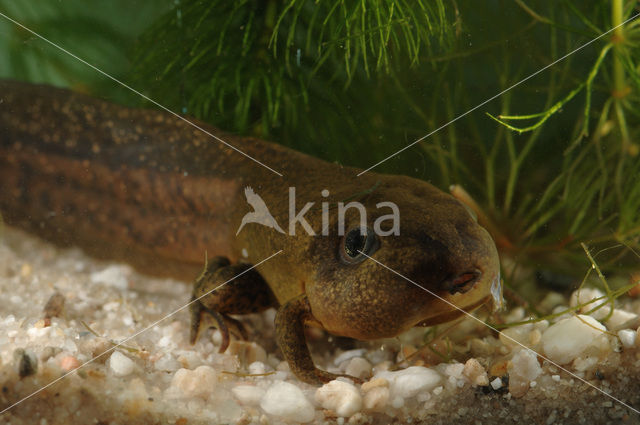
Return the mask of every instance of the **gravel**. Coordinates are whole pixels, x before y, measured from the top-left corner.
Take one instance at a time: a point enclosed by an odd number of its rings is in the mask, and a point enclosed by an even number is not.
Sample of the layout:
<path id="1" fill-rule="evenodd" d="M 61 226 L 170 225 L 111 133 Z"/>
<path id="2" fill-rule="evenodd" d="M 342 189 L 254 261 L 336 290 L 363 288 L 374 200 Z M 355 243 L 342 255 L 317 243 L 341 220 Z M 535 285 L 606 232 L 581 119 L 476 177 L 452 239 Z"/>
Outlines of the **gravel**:
<path id="1" fill-rule="evenodd" d="M 343 351 L 339 343 L 318 332 L 310 332 L 315 361 L 322 368 L 365 378 L 362 386 L 342 377 L 318 388 L 300 382 L 292 375 L 273 342 L 273 310 L 244 317 L 253 341 L 233 341 L 226 353 L 218 354 L 219 332 L 209 330 L 193 347 L 188 343 L 189 315 L 184 309 L 131 339 L 126 339 L 190 301 L 188 286 L 181 282 L 144 277 L 125 265 L 96 261 L 76 249 L 59 249 L 15 229 L 5 229 L 0 245 L 0 410 L 21 402 L 0 415 L 0 424 L 96 424 L 261 424 L 300 423 L 357 424 L 372 423 L 487 424 L 511 422 L 536 423 L 640 423 L 640 415 L 581 381 L 586 381 L 640 409 L 640 355 L 637 323 L 640 301 L 624 300 L 611 312 L 608 306 L 589 313 L 598 302 L 580 309 L 580 315 L 513 327 L 497 334 L 469 319 L 445 331 L 447 337 L 424 346 L 425 331 L 417 328 L 395 339 L 367 343 L 358 342 Z M 588 302 L 603 295 L 596 289 L 583 289 L 564 302 L 570 305 Z M 524 310 L 516 308 L 504 314 L 504 320 L 515 321 L 526 319 Z M 563 299 L 555 296 L 551 307 L 561 312 Z M 539 353 L 572 372 L 574 377 L 541 357 Z M 513 340 L 532 348 L 526 350 Z"/>
<path id="2" fill-rule="evenodd" d="M 349 417 L 360 411 L 362 407 L 362 398 L 359 389 L 351 383 L 338 380 L 334 380 L 324 385 L 316 391 L 315 396 L 316 401 L 322 408 L 330 410 L 340 417 Z"/>

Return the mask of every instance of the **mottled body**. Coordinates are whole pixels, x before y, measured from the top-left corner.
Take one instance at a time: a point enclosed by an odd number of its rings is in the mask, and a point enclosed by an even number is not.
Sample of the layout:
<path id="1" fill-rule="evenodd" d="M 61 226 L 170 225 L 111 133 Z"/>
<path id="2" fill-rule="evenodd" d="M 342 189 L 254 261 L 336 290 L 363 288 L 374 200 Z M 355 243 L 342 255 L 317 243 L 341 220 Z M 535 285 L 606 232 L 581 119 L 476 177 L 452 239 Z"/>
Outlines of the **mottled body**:
<path id="1" fill-rule="evenodd" d="M 220 327 L 235 326 L 242 335 L 242 328 L 230 315 L 277 307 L 276 330 L 279 344 L 295 375 L 309 382 L 324 382 L 334 377 L 314 367 L 304 339 L 303 325 L 311 323 L 337 335 L 367 340 L 394 336 L 418 324 L 434 324 L 456 318 L 462 313 L 371 260 L 344 262 L 344 237 L 338 234 L 337 215 L 330 213 L 329 235 L 320 235 L 323 220 L 320 202 L 334 203 L 355 197 L 366 207 L 368 224 L 390 211 L 377 208 L 379 202 L 395 202 L 400 212 L 400 235 L 380 237 L 373 258 L 465 310 L 471 310 L 491 299 L 499 284 L 499 265 L 494 243 L 458 201 L 425 182 L 402 176 L 382 175 L 372 172 L 356 177 L 358 170 L 319 160 L 281 146 L 254 139 L 225 134 L 203 123 L 198 124 L 240 150 L 280 172 L 279 176 L 172 115 L 161 111 L 126 108 L 63 89 L 6 81 L 0 83 L 0 209 L 6 222 L 32 231 L 61 245 L 78 244 L 94 255 L 127 261 L 146 272 L 194 281 L 194 297 L 209 291 L 243 270 L 282 249 L 281 253 L 200 301 L 192 310 L 195 339 L 202 314 L 212 315 Z M 286 232 L 249 222 L 236 234 L 243 217 L 250 210 L 243 191 L 249 185 L 264 201 L 273 217 Z M 296 212 L 309 201 L 316 204 L 304 217 L 317 234 L 311 236 L 298 224 L 294 236 L 289 234 L 289 187 L 296 187 Z M 359 227 L 359 213 L 351 208 L 346 213 L 346 231 Z M 214 260 L 202 274 L 205 252 Z M 320 196 L 323 190 L 329 190 L 329 197 Z"/>

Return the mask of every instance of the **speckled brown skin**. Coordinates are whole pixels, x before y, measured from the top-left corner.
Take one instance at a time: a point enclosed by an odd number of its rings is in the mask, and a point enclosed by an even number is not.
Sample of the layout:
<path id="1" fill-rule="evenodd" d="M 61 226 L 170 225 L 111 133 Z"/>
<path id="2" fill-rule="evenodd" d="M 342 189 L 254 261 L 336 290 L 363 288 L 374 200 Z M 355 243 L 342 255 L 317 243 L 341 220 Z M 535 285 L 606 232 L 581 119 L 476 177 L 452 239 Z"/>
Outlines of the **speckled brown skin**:
<path id="1" fill-rule="evenodd" d="M 295 237 L 258 224 L 247 224 L 236 237 L 235 233 L 244 214 L 250 211 L 242 190 L 249 185 L 263 198 L 279 225 L 288 230 L 288 187 L 296 187 L 296 212 L 311 200 L 317 206 L 304 216 L 318 234 L 321 230 L 321 201 L 338 202 L 363 193 L 357 200 L 366 206 L 368 223 L 391 211 L 375 207 L 378 202 L 396 202 L 400 212 L 400 235 L 383 237 L 373 258 L 464 310 L 471 310 L 491 299 L 499 288 L 499 264 L 494 242 L 458 201 L 425 182 L 407 177 L 368 173 L 356 178 L 358 170 L 318 160 L 278 145 L 222 133 L 206 125 L 199 125 L 283 174 L 282 178 L 169 114 L 158 111 L 126 108 L 65 90 L 10 81 L 0 82 L 0 209 L 7 223 L 22 227 L 60 244 L 78 244 L 95 255 L 128 261 L 145 272 L 191 280 L 195 275 L 194 295 L 206 293 L 248 266 L 241 263 L 255 264 L 280 250 L 284 251 L 238 280 L 230 282 L 192 308 L 194 340 L 197 336 L 200 320 L 208 312 L 221 327 L 235 326 L 241 335 L 242 329 L 229 315 L 277 306 L 276 331 L 279 345 L 293 372 L 302 380 L 318 384 L 336 377 L 315 367 L 307 348 L 303 330 L 305 324 L 315 324 L 333 334 L 366 340 L 394 336 L 418 324 L 434 324 L 458 318 L 461 312 L 371 260 L 347 265 L 341 258 L 342 238 L 337 231 L 337 213 L 330 211 L 329 236 L 309 236 L 298 224 Z M 451 294 L 449 290 L 452 280 L 467 273 L 477 274 L 468 292 Z M 346 216 L 347 231 L 358 224 L 358 212 L 350 208 Z M 206 252 L 213 260 L 205 273 L 201 273 Z M 320 197 L 322 189 L 329 189 L 329 198 Z"/>

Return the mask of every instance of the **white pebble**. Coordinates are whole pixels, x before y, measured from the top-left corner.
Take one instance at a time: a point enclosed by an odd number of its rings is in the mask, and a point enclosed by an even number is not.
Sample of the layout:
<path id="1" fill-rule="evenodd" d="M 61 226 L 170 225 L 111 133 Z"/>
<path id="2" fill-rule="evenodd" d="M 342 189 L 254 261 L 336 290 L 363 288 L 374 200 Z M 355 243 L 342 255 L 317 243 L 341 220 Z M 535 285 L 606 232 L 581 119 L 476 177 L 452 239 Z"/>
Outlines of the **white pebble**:
<path id="1" fill-rule="evenodd" d="M 386 370 L 375 375 L 377 377 L 386 379 L 390 385 L 391 397 L 394 398 L 399 396 L 405 398 L 412 397 L 421 392 L 431 390 L 438 386 L 442 380 L 442 376 L 434 370 L 418 366 L 414 366 L 403 370 L 392 372 Z"/>
<path id="2" fill-rule="evenodd" d="M 404 405 L 404 400 L 403 398 L 398 396 L 399 397 L 396 397 L 392 400 L 391 405 L 393 408 L 398 409 L 402 408 Z"/>
<path id="3" fill-rule="evenodd" d="M 573 368 L 577 371 L 583 372 L 589 370 L 593 368 L 598 364 L 599 360 L 596 356 L 587 355 L 586 357 L 579 357 L 574 360 L 572 364 Z"/>
<path id="4" fill-rule="evenodd" d="M 533 329 L 533 324 L 525 324 L 508 328 L 500 332 L 499 337 L 500 341 L 505 345 L 509 347 L 518 347 L 522 345 L 528 345 L 530 338 L 530 334 Z"/>
<path id="5" fill-rule="evenodd" d="M 134 321 L 131 315 L 132 314 L 127 314 L 122 317 L 122 323 L 126 326 L 130 326 L 134 324 Z"/>
<path id="6" fill-rule="evenodd" d="M 603 332 L 606 328 L 592 317 L 584 315 L 580 315 L 564 319 L 554 324 L 545 331 L 542 336 L 542 347 L 545 355 L 551 360 L 557 363 L 566 364 L 572 361 L 589 349 L 603 350 L 609 345 L 606 336 Z"/>
<path id="7" fill-rule="evenodd" d="M 174 375 L 172 380 L 170 389 L 172 389 L 180 395 L 186 397 L 198 397 L 206 399 L 213 391 L 217 382 L 217 376 L 216 372 L 212 367 L 203 365 L 198 367 L 194 370 L 184 369 L 179 369 Z"/>
<path id="8" fill-rule="evenodd" d="M 524 349 L 515 354 L 509 364 L 508 369 L 510 380 L 514 375 L 528 382 L 534 380 L 543 372 L 538 361 L 536 353 L 528 349 Z"/>
<path id="9" fill-rule="evenodd" d="M 522 320 L 525 318 L 526 312 L 524 308 L 520 306 L 514 308 L 510 311 L 507 314 L 504 318 L 505 322 L 508 323 L 513 322 L 517 322 Z"/>
<path id="10" fill-rule="evenodd" d="M 553 381 L 558 382 L 559 382 L 561 378 L 560 379 L 560 375 L 554 374 L 556 375 L 552 375 L 552 377 L 551 377 Z"/>
<path id="11" fill-rule="evenodd" d="M 563 305 L 560 305 L 555 307 L 552 311 L 552 315 L 557 316 L 554 320 L 557 322 L 568 318 L 572 317 L 571 313 L 566 311 L 569 308 Z"/>
<path id="12" fill-rule="evenodd" d="M 636 331 L 635 331 L 628 329 L 625 329 L 618 331 L 618 336 L 624 348 L 632 348 L 635 346 L 637 334 Z"/>
<path id="13" fill-rule="evenodd" d="M 451 378 L 454 378 L 454 381 L 458 379 L 462 378 L 463 373 L 464 369 L 464 365 L 460 363 L 451 363 L 447 364 L 444 364 L 444 366 L 442 370 L 443 373 Z"/>
<path id="14" fill-rule="evenodd" d="M 339 417 L 349 417 L 361 410 L 362 406 L 362 398 L 357 388 L 352 384 L 342 381 L 334 380 L 324 385 L 316 391 L 315 396 L 316 401 L 325 409 L 333 410 Z"/>
<path id="15" fill-rule="evenodd" d="M 334 358 L 334 365 L 337 366 L 341 363 L 347 360 L 349 360 L 356 357 L 361 357 L 368 351 L 365 349 L 352 349 L 354 350 L 349 350 L 342 353 Z"/>
<path id="16" fill-rule="evenodd" d="M 521 397 L 527 392 L 530 387 L 535 386 L 532 381 L 533 381 L 543 372 L 537 360 L 537 354 L 530 350 L 525 349 L 517 352 L 509 363 L 509 365 L 507 369 L 509 374 L 509 392 L 515 397 Z"/>
<path id="17" fill-rule="evenodd" d="M 489 384 L 487 373 L 483 366 L 479 362 L 476 358 L 471 358 L 466 362 L 464 366 L 463 375 L 475 386 L 485 386 Z"/>
<path id="18" fill-rule="evenodd" d="M 111 369 L 115 375 L 121 377 L 129 375 L 133 372 L 135 367 L 135 363 L 128 357 L 118 351 L 114 351 L 110 357 L 109 364 Z"/>
<path id="19" fill-rule="evenodd" d="M 261 408 L 269 414 L 280 417 L 287 420 L 304 423 L 312 421 L 315 415 L 315 411 L 313 406 L 306 398 L 301 390 L 295 385 L 282 381 L 278 381 L 271 385 L 263 397 L 260 403 Z"/>
<path id="20" fill-rule="evenodd" d="M 489 383 L 494 390 L 497 390 L 501 388 L 503 384 L 501 379 L 499 376 Z"/>
<path id="21" fill-rule="evenodd" d="M 232 389 L 232 392 L 239 402 L 245 405 L 259 405 L 260 401 L 265 395 L 265 390 L 259 387 L 251 385 L 238 385 Z"/>
<path id="22" fill-rule="evenodd" d="M 350 360 L 345 369 L 346 374 L 360 378 L 368 377 L 371 374 L 372 366 L 367 360 L 361 357 L 355 357 Z"/>
<path id="23" fill-rule="evenodd" d="M 618 330 L 628 328 L 637 327 L 639 323 L 639 317 L 635 314 L 624 310 L 618 309 L 614 309 L 613 313 L 612 313 L 610 318 L 606 322 L 607 328 L 611 330 Z"/>
<path id="24" fill-rule="evenodd" d="M 266 373 L 267 371 L 267 367 L 264 363 L 259 361 L 255 361 L 248 366 L 248 372 L 253 375 L 262 375 Z"/>
<path id="25" fill-rule="evenodd" d="M 384 386 L 380 386 L 373 388 L 366 393 L 364 397 L 364 405 L 365 409 L 375 411 L 383 411 L 389 399 L 390 393 L 389 388 Z"/>
<path id="26" fill-rule="evenodd" d="M 586 304 L 578 310 L 581 312 L 586 312 L 603 303 L 607 303 L 606 298 L 602 298 L 605 294 L 597 288 L 580 288 L 572 293 L 570 300 L 570 306 L 574 307 L 578 305 Z M 596 311 L 598 315 L 604 313 L 605 316 L 609 310 L 604 306 Z M 596 299 L 601 299 L 598 301 L 589 302 Z"/>
<path id="27" fill-rule="evenodd" d="M 163 336 L 158 340 L 157 345 L 158 347 L 163 348 L 171 348 L 175 347 L 176 343 L 175 342 L 171 337 L 172 336 Z"/>

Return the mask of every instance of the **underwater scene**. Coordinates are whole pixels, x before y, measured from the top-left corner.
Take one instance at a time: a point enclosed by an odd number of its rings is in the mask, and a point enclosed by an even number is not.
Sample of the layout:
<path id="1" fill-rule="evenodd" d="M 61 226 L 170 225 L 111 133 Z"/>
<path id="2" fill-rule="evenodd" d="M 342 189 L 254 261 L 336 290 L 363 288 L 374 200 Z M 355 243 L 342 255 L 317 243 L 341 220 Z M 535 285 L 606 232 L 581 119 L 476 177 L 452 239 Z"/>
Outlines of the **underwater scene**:
<path id="1" fill-rule="evenodd" d="M 15 424 L 97 423 L 102 424 L 365 424 L 640 423 L 640 5 L 634 0 L 593 1 L 311 0 L 0 1 L 0 423 Z"/>

